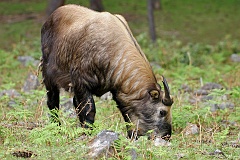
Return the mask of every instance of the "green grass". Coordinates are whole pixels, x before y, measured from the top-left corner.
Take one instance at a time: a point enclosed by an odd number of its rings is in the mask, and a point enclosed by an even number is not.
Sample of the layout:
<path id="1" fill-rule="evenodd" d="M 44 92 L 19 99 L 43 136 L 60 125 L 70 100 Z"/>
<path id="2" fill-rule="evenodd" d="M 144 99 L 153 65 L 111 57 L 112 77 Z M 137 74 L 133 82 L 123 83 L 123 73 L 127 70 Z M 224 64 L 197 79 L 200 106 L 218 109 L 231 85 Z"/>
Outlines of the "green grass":
<path id="1" fill-rule="evenodd" d="M 219 1 L 215 0 L 211 1 L 204 0 L 202 1 L 198 0 L 194 2 L 190 0 L 183 1 L 177 0 L 179 1 L 163 1 L 163 11 L 156 13 L 156 22 L 158 27 L 157 28 L 160 37 L 170 38 L 173 36 L 173 38 L 180 39 L 185 42 L 197 42 L 212 43 L 217 42 L 223 39 L 226 35 L 230 35 L 237 39 L 235 32 L 239 34 L 240 30 L 235 28 L 238 22 L 237 20 L 239 17 L 239 11 L 236 10 L 239 6 L 239 2 L 235 0 L 223 1 Z M 177 32 L 174 37 L 173 35 L 167 36 L 163 34 L 166 31 L 173 32 Z"/>
<path id="2" fill-rule="evenodd" d="M 133 142 L 126 138 L 126 128 L 123 119 L 113 100 L 103 101 L 96 97 L 97 113 L 93 130 L 87 130 L 79 127 L 78 119 L 69 117 L 66 113 L 60 110 L 61 127 L 49 123 L 48 110 L 46 103 L 45 90 L 43 86 L 31 93 L 22 93 L 21 89 L 28 73 L 36 73 L 37 68 L 30 65 L 26 67 L 18 63 L 17 56 L 30 55 L 37 59 L 41 56 L 40 47 L 40 30 L 46 3 L 45 1 L 10 0 L 12 1 L 0 1 L 0 15 L 14 16 L 25 13 L 39 14 L 36 18 L 12 22 L 2 21 L 0 27 L 0 75 L 0 91 L 14 88 L 22 95 L 14 99 L 14 107 L 9 107 L 9 102 L 13 100 L 7 96 L 0 96 L 0 159 L 19 159 L 11 154 L 17 151 L 31 151 L 35 154 L 32 159 L 83 159 L 88 151 L 86 147 L 99 132 L 106 129 L 120 133 L 120 138 L 112 145 L 116 153 L 108 159 L 131 159 L 130 154 L 133 147 L 137 153 L 139 159 L 178 159 L 179 155 L 183 155 L 183 159 L 239 159 L 240 148 L 231 146 L 231 141 L 237 140 L 240 135 L 240 105 L 239 101 L 240 93 L 240 64 L 229 61 L 231 54 L 240 52 L 239 29 L 239 3 L 235 0 L 208 1 L 204 0 L 200 1 L 179 1 L 162 0 L 163 10 L 155 12 L 156 24 L 159 37 L 156 44 L 150 44 L 147 33 L 147 25 L 145 1 L 130 1 L 125 0 L 113 2 L 109 0 L 103 0 L 105 10 L 125 15 L 140 45 L 150 61 L 156 62 L 162 67 L 153 69 L 160 83 L 160 75 L 164 75 L 168 80 L 174 100 L 173 109 L 173 133 L 170 147 L 157 147 L 146 137 L 141 137 L 138 141 Z M 226 95 L 231 102 L 235 104 L 234 109 L 219 110 L 215 112 L 210 111 L 210 103 L 220 103 L 221 101 L 216 100 L 204 105 L 189 103 L 187 99 L 189 95 L 179 92 L 180 85 L 187 84 L 195 90 L 201 87 L 201 79 L 203 83 L 214 82 L 222 85 L 227 89 L 214 91 L 213 96 L 219 96 Z M 187 136 L 183 134 L 188 122 L 199 125 L 200 130 L 199 134 Z M 88 7 L 88 1 L 67 0 L 67 3 L 80 3 Z M 220 149 L 225 155 L 211 155 L 216 149 Z M 61 98 L 69 96 L 62 95 Z"/>
<path id="3" fill-rule="evenodd" d="M 7 1 L 1 1 L 0 4 L 1 8 L 0 13 L 0 15 L 20 14 L 23 14 L 35 12 L 41 12 L 45 9 L 46 5 L 46 3 L 42 3 L 41 0 L 37 0 L 33 1 L 29 0 L 24 1 L 18 0 L 11 0 Z"/>
<path id="4" fill-rule="evenodd" d="M 215 44 L 229 36 L 235 39 L 240 39 L 240 29 L 236 26 L 240 26 L 240 10 L 238 9 L 240 6 L 238 0 L 213 0 L 210 2 L 206 0 L 201 1 L 181 0 L 176 1 L 164 0 L 162 2 L 162 10 L 155 10 L 155 19 L 157 35 L 162 39 L 171 41 L 174 40 L 180 40 L 183 44 L 192 43 L 196 43 Z M 9 1 L 0 1 L 0 15 L 11 15 L 6 19 L 0 20 L 1 24 L 0 29 L 0 35 L 3 37 L 0 41 L 0 48 L 10 49 L 12 45 L 24 39 L 28 39 L 31 41 L 34 37 L 39 36 L 40 29 L 43 22 L 45 9 L 47 5 L 47 1 L 11 0 L 11 6 Z M 110 12 L 124 15 L 133 31 L 134 35 L 138 35 L 142 33 L 148 33 L 146 1 L 138 1 L 134 0 L 132 1 L 124 0 L 118 1 L 104 0 L 103 2 L 105 10 Z M 35 14 L 32 20 L 25 21 L 24 19 L 20 21 L 16 20 L 10 23 L 6 23 L 6 21 L 11 21 L 14 15 L 23 14 L 25 17 L 33 13 Z M 89 6 L 89 2 L 87 1 L 67 0 L 66 3 L 73 3 L 85 6 Z M 13 32 L 20 32 L 18 36 Z"/>
<path id="5" fill-rule="evenodd" d="M 14 108 L 8 107 L 8 103 L 11 99 L 6 96 L 0 97 L 0 112 L 1 116 L 0 139 L 0 159 L 16 159 L 10 154 L 14 152 L 30 150 L 35 154 L 35 159 L 70 159 L 83 158 L 87 151 L 86 146 L 101 130 L 108 129 L 120 133 L 120 139 L 114 143 L 115 155 L 110 159 L 129 159 L 130 154 L 132 147 L 136 150 L 139 159 L 177 159 L 177 155 L 183 154 L 183 159 L 212 159 L 225 158 L 220 155 L 208 155 L 219 149 L 226 155 L 228 159 L 237 159 L 239 156 L 239 149 L 229 145 L 239 137 L 240 109 L 238 100 L 240 95 L 239 80 L 239 64 L 227 61 L 232 49 L 231 45 L 223 45 L 223 43 L 230 44 L 235 44 L 229 41 L 220 43 L 222 47 L 219 52 L 219 45 L 213 46 L 198 47 L 197 52 L 195 47 L 191 46 L 185 46 L 181 47 L 175 44 L 178 42 L 168 43 L 159 40 L 159 44 L 148 48 L 144 46 L 145 41 L 139 40 L 142 45 L 144 50 L 152 50 L 148 54 L 149 59 L 158 59 L 150 56 L 157 54 L 164 59 L 159 59 L 159 63 L 166 67 L 154 70 L 157 76 L 163 73 L 169 80 L 170 87 L 175 101 L 173 107 L 173 133 L 170 147 L 154 147 L 153 142 L 142 136 L 137 142 L 133 142 L 125 138 L 126 136 L 126 129 L 121 114 L 116 107 L 115 101 L 102 101 L 96 97 L 97 112 L 95 126 L 94 130 L 86 130 L 78 127 L 78 120 L 74 118 L 69 118 L 67 114 L 60 110 L 60 119 L 63 125 L 59 127 L 54 124 L 50 124 L 47 114 L 49 113 L 45 103 L 45 91 L 43 87 L 30 94 L 20 92 L 22 96 L 15 99 L 16 103 Z M 228 95 L 230 100 L 235 104 L 235 109 L 230 109 L 220 110 L 216 112 L 211 112 L 208 105 L 203 107 L 197 104 L 191 104 L 186 100 L 187 95 L 177 92 L 181 85 L 186 83 L 196 89 L 200 87 L 200 77 L 205 82 L 217 82 L 232 90 L 215 91 L 214 96 Z M 2 79 L 1 90 L 13 88 L 19 89 L 22 85 L 27 72 L 32 72 L 33 68 L 24 67 L 16 61 L 16 57 L 23 54 L 21 50 L 16 49 L 10 57 L 8 52 L 1 50 L 1 60 L 6 63 L 1 66 L 1 73 L 7 79 Z M 186 47 L 190 53 L 196 53 L 196 57 L 192 57 L 192 64 L 181 59 L 169 60 L 168 56 L 157 50 L 166 50 L 171 47 L 170 57 L 175 58 L 176 54 L 184 56 L 180 54 Z M 193 123 L 198 125 L 201 129 L 199 134 L 187 136 L 182 133 L 188 123 Z M 222 120 L 235 123 L 235 125 L 229 125 Z M 213 49 L 206 54 L 205 47 Z M 209 61 L 201 61 L 206 55 Z M 39 124 L 31 129 L 31 123 Z M 198 59 L 200 52 L 202 57 Z M 197 61 L 203 62 L 200 65 Z M 81 136 L 86 133 L 88 136 Z"/>

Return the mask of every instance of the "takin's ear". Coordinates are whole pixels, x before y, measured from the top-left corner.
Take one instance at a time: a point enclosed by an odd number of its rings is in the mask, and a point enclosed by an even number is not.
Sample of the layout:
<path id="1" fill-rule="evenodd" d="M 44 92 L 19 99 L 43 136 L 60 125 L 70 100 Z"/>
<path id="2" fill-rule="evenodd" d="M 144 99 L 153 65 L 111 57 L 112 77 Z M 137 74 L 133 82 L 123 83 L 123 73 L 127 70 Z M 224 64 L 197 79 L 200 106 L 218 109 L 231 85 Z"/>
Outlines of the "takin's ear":
<path id="1" fill-rule="evenodd" d="M 149 92 L 151 97 L 153 98 L 151 99 L 158 99 L 159 97 L 159 92 L 156 90 L 152 90 Z"/>

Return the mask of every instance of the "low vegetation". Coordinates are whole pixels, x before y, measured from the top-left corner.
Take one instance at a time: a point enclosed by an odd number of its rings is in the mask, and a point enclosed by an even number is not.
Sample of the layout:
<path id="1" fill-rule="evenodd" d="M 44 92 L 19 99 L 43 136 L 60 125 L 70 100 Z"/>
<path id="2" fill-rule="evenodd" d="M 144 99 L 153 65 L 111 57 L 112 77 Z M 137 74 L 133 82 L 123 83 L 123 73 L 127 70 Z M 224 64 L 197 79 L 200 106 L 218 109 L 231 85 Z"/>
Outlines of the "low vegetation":
<path id="1" fill-rule="evenodd" d="M 239 41 L 227 36 L 221 40 L 217 40 L 213 38 L 214 44 L 194 43 L 188 43 L 178 40 L 158 39 L 156 44 L 151 44 L 148 39 L 146 34 L 142 33 L 137 36 L 138 41 L 153 66 L 154 71 L 160 81 L 160 75 L 164 75 L 168 80 L 174 100 L 173 109 L 173 133 L 169 146 L 156 146 L 154 142 L 142 136 L 138 141 L 132 141 L 126 138 L 126 128 L 120 112 L 118 110 L 114 101 L 110 100 L 104 100 L 95 97 L 97 109 L 96 120 L 92 130 L 84 129 L 79 126 L 79 122 L 72 112 L 61 107 L 60 113 L 61 127 L 49 122 L 49 112 L 46 104 L 45 89 L 41 84 L 37 89 L 30 92 L 23 92 L 21 89 L 29 73 L 37 75 L 37 66 L 30 64 L 24 65 L 18 61 L 18 57 L 27 55 L 37 59 L 41 56 L 39 38 L 39 31 L 41 24 L 41 19 L 37 18 L 9 24 L 6 20 L 1 27 L 0 34 L 6 36 L 1 40 L 0 59 L 0 146 L 0 159 L 18 159 L 18 157 L 31 157 L 35 159 L 86 159 L 87 147 L 89 143 L 95 138 L 97 134 L 103 130 L 110 130 L 119 133 L 119 138 L 112 146 L 113 152 L 108 155 L 108 159 L 131 159 L 133 155 L 132 151 L 136 152 L 138 159 L 239 159 L 240 149 L 240 104 L 239 100 L 240 94 L 240 62 L 234 62 L 231 58 L 232 54 L 240 54 Z M 3 13 L 1 9 L 1 15 L 17 15 L 25 12 L 24 8 L 29 12 L 38 13 L 42 12 L 45 7 L 40 1 L 36 1 L 39 5 L 32 5 L 32 8 L 25 7 L 13 11 L 12 7 Z M 202 99 L 196 96 L 196 92 L 202 89 L 201 87 L 209 83 L 209 82 L 221 85 L 221 89 L 214 89 L 207 95 L 215 98 Z M 61 95 L 62 102 L 61 103 L 63 107 L 66 99 L 70 98 L 70 95 L 66 93 Z M 198 131 L 196 134 L 191 134 L 191 124 L 197 125 Z M 110 2 L 106 0 L 105 4 L 106 8 Z M 5 92 L 14 89 L 9 95 Z M 172 3 L 169 1 L 163 1 L 164 4 Z M 105 155 L 98 159 L 107 159 Z M 230 1 L 223 1 L 226 3 L 230 5 Z M 222 104 L 232 104 L 223 106 L 221 109 Z M 138 33 L 138 29 L 135 29 L 135 33 Z M 39 75 L 39 81 L 41 81 L 41 75 Z M 7 3 L 6 0 L 0 4 Z M 186 2 L 187 6 L 191 2 Z M 134 24 L 131 24 L 134 30 Z M 226 9 L 220 8 L 221 11 Z"/>

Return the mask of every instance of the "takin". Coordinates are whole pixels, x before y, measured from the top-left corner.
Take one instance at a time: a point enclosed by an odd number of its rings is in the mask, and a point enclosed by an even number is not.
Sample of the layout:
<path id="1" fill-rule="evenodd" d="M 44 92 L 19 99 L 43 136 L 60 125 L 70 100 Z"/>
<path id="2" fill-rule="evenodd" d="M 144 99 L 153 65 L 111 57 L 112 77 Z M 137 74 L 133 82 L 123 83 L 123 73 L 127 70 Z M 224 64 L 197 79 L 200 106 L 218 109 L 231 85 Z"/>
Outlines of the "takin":
<path id="1" fill-rule="evenodd" d="M 42 59 L 42 72 L 43 82 L 47 91 L 47 104 L 50 110 L 59 109 L 59 99 L 60 87 L 73 93 L 73 103 L 82 126 L 87 127 L 91 124 L 93 124 L 96 111 L 93 95 L 100 96 L 109 91 L 112 93 L 113 97 L 127 124 L 128 134 L 129 137 L 146 135 L 150 132 L 165 139 L 171 138 L 172 126 L 171 106 L 173 102 L 166 79 L 162 76 L 164 90 L 162 90 L 156 79 L 149 62 L 133 36 L 125 19 L 120 15 L 114 15 L 107 12 L 97 12 L 78 5 L 65 5 L 54 11 L 43 25 L 41 31 Z M 57 120 L 57 113 L 55 112 L 55 120 Z"/>

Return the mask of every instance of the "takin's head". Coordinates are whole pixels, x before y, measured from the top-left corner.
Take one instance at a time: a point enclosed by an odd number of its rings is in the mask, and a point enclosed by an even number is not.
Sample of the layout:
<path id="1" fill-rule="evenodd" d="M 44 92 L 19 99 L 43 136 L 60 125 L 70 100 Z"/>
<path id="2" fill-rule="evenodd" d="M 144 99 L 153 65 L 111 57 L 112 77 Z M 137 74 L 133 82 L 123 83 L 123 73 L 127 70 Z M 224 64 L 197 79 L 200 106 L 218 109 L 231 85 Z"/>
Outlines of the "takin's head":
<path id="1" fill-rule="evenodd" d="M 135 109 L 127 115 L 130 120 L 134 124 L 134 129 L 129 128 L 128 135 L 128 136 L 134 138 L 132 137 L 136 135 L 140 136 L 144 135 L 161 137 L 162 138 L 166 140 L 167 140 L 171 137 L 172 129 L 172 122 L 171 105 L 173 104 L 173 100 L 170 95 L 170 91 L 166 80 L 163 76 L 163 80 L 162 80 L 164 88 L 164 91 L 152 89 L 147 93 L 148 95 L 144 97 L 144 98 L 137 102 L 135 100 Z"/>

